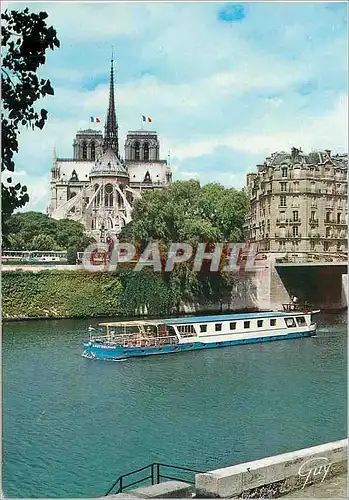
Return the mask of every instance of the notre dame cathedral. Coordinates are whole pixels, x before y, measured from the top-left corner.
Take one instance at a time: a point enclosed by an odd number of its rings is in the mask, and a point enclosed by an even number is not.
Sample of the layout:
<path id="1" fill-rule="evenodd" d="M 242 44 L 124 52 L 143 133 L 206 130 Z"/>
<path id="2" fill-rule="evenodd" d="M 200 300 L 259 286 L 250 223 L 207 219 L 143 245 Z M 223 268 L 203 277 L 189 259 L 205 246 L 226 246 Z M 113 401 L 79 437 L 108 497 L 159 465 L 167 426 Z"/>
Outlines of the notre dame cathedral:
<path id="1" fill-rule="evenodd" d="M 125 155 L 124 160 L 120 155 L 118 137 L 118 123 L 115 109 L 113 59 L 111 65 L 109 103 L 104 135 L 99 131 L 88 129 L 77 132 L 73 145 L 73 159 L 57 158 L 55 152 L 51 174 L 51 198 L 48 210 L 49 216 L 55 219 L 69 218 L 80 222 L 85 226 L 87 234 L 98 241 L 117 236 L 124 225 L 130 222 L 132 207 L 135 199 L 141 196 L 142 191 L 150 189 L 161 189 L 168 186 L 172 180 L 171 170 L 166 160 L 160 160 L 160 147 L 157 133 L 153 131 L 140 130 L 128 132 L 125 144 Z"/>

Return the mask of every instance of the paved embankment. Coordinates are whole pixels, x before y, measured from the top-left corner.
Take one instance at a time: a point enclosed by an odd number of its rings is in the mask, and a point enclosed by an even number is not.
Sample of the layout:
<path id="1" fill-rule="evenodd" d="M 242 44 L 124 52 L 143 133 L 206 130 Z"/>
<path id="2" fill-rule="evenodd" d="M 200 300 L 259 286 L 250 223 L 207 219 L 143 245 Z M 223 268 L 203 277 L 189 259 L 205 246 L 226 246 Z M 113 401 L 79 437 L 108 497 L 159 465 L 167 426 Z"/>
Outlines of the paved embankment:
<path id="1" fill-rule="evenodd" d="M 348 491 L 348 481 L 347 474 L 342 474 L 342 475 L 331 477 L 333 478 L 324 481 L 320 483 L 315 483 L 303 489 L 297 490 L 281 498 L 285 499 L 299 499 L 303 498 L 322 499 L 336 499 L 349 498 Z"/>

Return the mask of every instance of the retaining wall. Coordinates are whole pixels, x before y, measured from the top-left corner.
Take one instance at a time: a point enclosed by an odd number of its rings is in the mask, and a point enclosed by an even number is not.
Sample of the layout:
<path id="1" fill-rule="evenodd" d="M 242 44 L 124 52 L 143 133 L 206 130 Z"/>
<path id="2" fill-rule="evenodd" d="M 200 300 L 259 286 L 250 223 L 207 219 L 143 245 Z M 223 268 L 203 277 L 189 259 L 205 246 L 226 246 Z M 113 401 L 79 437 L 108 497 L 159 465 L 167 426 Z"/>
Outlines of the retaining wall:
<path id="1" fill-rule="evenodd" d="M 322 481 L 347 471 L 347 455 L 348 439 L 313 447 L 249 462 L 196 475 L 196 496 L 200 498 L 276 498 L 295 490 L 299 490 L 311 484 Z"/>

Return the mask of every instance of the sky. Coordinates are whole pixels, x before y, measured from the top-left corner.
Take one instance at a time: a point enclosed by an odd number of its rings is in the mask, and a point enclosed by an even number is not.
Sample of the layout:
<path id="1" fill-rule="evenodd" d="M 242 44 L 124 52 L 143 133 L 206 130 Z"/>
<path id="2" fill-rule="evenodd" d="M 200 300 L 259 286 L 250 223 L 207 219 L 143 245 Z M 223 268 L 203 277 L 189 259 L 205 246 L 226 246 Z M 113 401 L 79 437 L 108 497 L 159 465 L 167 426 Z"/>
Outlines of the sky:
<path id="1" fill-rule="evenodd" d="M 54 26 L 61 43 L 60 48 L 50 52 L 40 74 L 51 80 L 56 94 L 42 100 L 39 105 L 48 110 L 48 120 L 43 131 L 21 130 L 15 178 L 28 186 L 30 201 L 23 210 L 45 211 L 49 201 L 50 177 L 54 146 L 59 157 L 72 157 L 72 141 L 77 130 L 92 127 L 102 131 L 107 111 L 111 47 L 114 46 L 115 74 L 115 96 L 119 127 L 119 140 L 122 151 L 127 131 L 141 128 L 141 115 L 151 116 L 153 122 L 144 126 L 158 132 L 163 160 L 170 154 L 174 180 L 199 179 L 201 183 L 218 182 L 227 187 L 243 188 L 247 174 L 273 152 L 299 146 L 305 151 L 330 149 L 336 153 L 347 152 L 347 3 L 287 3 L 149 2 L 107 3 L 100 1 L 95 3 L 33 2 L 13 2 L 3 4 L 3 8 L 23 10 L 26 6 L 32 11 L 46 11 L 49 15 L 47 23 Z M 103 126 L 89 124 L 90 116 L 100 117 Z"/>

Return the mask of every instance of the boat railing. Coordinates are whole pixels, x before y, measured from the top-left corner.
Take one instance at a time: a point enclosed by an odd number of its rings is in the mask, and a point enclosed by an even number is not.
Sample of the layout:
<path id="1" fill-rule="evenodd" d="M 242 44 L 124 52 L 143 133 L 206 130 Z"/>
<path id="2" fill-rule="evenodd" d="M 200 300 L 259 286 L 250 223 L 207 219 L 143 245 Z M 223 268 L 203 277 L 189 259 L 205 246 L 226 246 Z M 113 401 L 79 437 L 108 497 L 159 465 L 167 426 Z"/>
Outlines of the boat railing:
<path id="1" fill-rule="evenodd" d="M 174 345 L 178 344 L 178 338 L 175 336 L 167 336 L 159 337 L 143 336 L 145 335 L 140 336 L 136 333 L 132 334 L 123 334 L 98 336 L 89 338 L 92 341 L 102 341 L 109 344 L 116 344 L 120 345 L 124 347 L 162 347 L 166 345 Z"/>
<path id="2" fill-rule="evenodd" d="M 159 484 L 164 480 L 178 480 L 187 482 L 194 485 L 195 483 L 195 473 L 203 473 L 200 471 L 184 467 L 159 463 L 153 463 L 146 466 L 126 474 L 120 475 L 104 496 L 121 493 L 135 485 L 146 482 L 146 481 L 152 485 Z M 132 482 L 127 482 L 126 478 L 130 478 Z M 144 474 L 139 478 L 140 473 Z"/>
<path id="3" fill-rule="evenodd" d="M 295 312 L 308 313 L 312 311 L 313 307 L 312 305 L 307 302 L 301 303 L 296 303 L 290 302 L 292 303 L 286 303 L 282 304 L 283 306 L 283 311 L 286 312 Z"/>
<path id="4" fill-rule="evenodd" d="M 174 345 L 178 343 L 178 340 L 176 336 L 166 336 L 164 337 L 144 337 L 141 339 L 134 341 L 123 342 L 123 345 L 127 347 L 161 347 L 167 345 Z M 130 345 L 125 345 L 127 344 L 132 344 Z"/>

